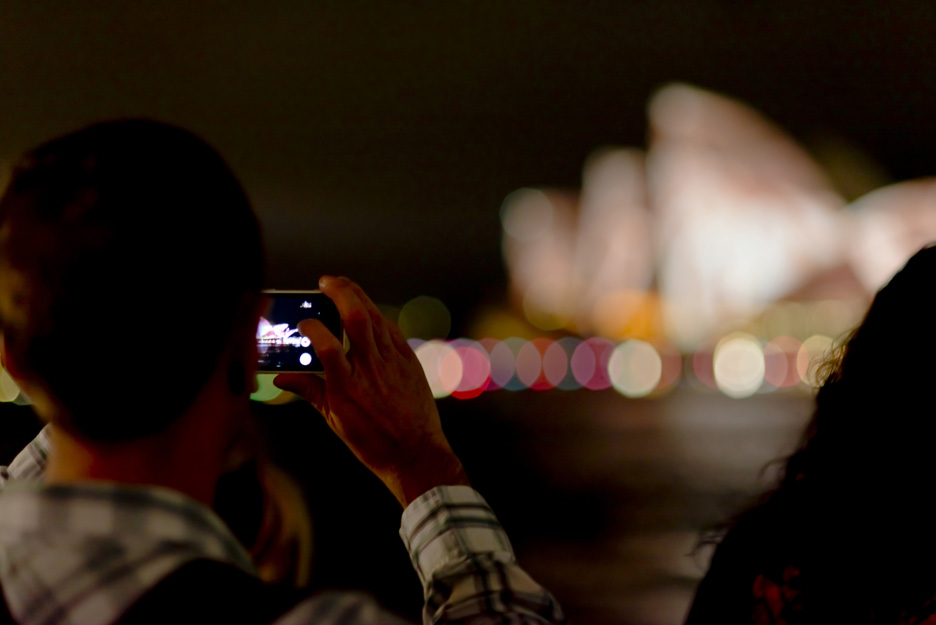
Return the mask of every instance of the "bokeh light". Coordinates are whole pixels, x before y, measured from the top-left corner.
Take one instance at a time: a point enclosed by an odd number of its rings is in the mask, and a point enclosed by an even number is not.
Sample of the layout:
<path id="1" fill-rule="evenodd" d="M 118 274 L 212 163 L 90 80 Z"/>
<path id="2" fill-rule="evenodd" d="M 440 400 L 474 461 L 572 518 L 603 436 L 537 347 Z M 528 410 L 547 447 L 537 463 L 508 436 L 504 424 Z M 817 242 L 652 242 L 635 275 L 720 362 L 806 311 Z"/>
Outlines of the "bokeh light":
<path id="1" fill-rule="evenodd" d="M 432 393 L 435 398 L 441 398 L 451 395 L 458 387 L 461 382 L 463 373 L 463 365 L 460 356 L 452 346 L 441 340 L 429 340 L 417 346 L 415 352 L 422 366 L 426 376 Z"/>
<path id="2" fill-rule="evenodd" d="M 815 383 L 815 374 L 809 363 L 825 358 L 835 343 L 826 335 L 814 335 L 803 342 L 792 336 L 779 336 L 765 342 L 751 334 L 736 332 L 702 344 L 696 352 L 685 355 L 669 342 L 656 343 L 632 338 L 619 343 L 596 337 L 586 339 L 570 336 L 554 339 L 546 337 L 526 338 L 512 337 L 502 340 L 489 337 L 476 340 L 461 338 L 450 341 L 408 339 L 422 365 L 435 398 L 450 397 L 464 400 L 476 398 L 486 391 L 606 390 L 612 388 L 618 393 L 630 398 L 658 396 L 676 387 L 685 369 L 688 381 L 697 387 L 717 390 L 733 399 L 784 389 L 805 390 Z M 270 402 L 284 401 L 275 389 L 261 380 L 261 388 L 252 398 Z"/>
<path id="3" fill-rule="evenodd" d="M 561 380 L 565 375 L 567 366 L 564 351 L 549 350 L 555 343 L 552 339 L 541 337 L 530 340 L 529 344 L 540 354 L 540 374 L 529 388 L 540 391 L 553 389 L 556 385 L 556 380 Z"/>
<path id="4" fill-rule="evenodd" d="M 788 336 L 777 336 L 766 344 L 764 348 L 765 374 L 765 382 L 775 389 L 789 388 L 797 385 L 801 379 L 797 370 L 797 356 L 802 343 L 795 338 Z"/>
<path id="5" fill-rule="evenodd" d="M 556 341 L 547 340 L 542 351 L 543 378 L 550 388 L 556 388 L 563 383 L 566 378 L 569 371 L 569 356 L 562 344 Z"/>
<path id="6" fill-rule="evenodd" d="M 683 367 L 683 356 L 681 352 L 673 346 L 667 343 L 655 345 L 655 348 L 661 359 L 661 379 L 654 393 L 661 394 L 673 389 L 680 380 Z"/>
<path id="7" fill-rule="evenodd" d="M 486 388 L 491 378 L 491 365 L 486 349 L 479 343 L 465 339 L 459 339 L 450 343 L 462 362 L 462 374 L 460 382 L 452 393 L 453 397 L 460 399 L 469 399 L 479 396 Z"/>
<path id="8" fill-rule="evenodd" d="M 523 383 L 526 388 L 537 390 L 542 390 L 543 386 L 540 380 L 542 373 L 542 355 L 536 344 L 530 341 L 525 341 L 516 353 L 516 374 L 519 381 Z"/>
<path id="9" fill-rule="evenodd" d="M 488 353 L 491 371 L 489 384 L 488 388 L 492 390 L 506 387 L 514 376 L 515 368 L 515 354 L 508 344 L 503 341 L 489 338 L 484 338 L 479 341 L 485 348 Z"/>
<path id="10" fill-rule="evenodd" d="M 688 382 L 696 387 L 716 390 L 734 399 L 784 389 L 804 390 L 816 384 L 814 366 L 825 360 L 836 343 L 826 335 L 814 335 L 803 342 L 792 336 L 779 336 L 765 342 L 751 334 L 736 332 L 702 344 L 696 352 L 685 355 L 672 344 L 629 339 L 619 343 L 596 337 L 586 339 L 570 336 L 554 339 L 543 336 L 530 339 L 512 337 L 502 340 L 489 337 L 476 340 L 461 338 L 450 341 L 408 339 L 422 365 L 435 398 L 450 397 L 465 400 L 475 398 L 487 391 L 605 390 L 613 388 L 616 392 L 630 398 L 658 396 L 677 387 L 685 370 Z M 252 398 L 270 402 L 285 401 L 272 386 L 261 380 L 261 387 Z"/>
<path id="11" fill-rule="evenodd" d="M 649 394 L 656 389 L 661 380 L 663 368 L 660 356 L 653 346 L 646 342 L 638 340 L 628 340 L 614 348 L 608 362 L 608 374 L 614 388 L 620 393 L 628 397 L 641 397 Z"/>
<path id="12" fill-rule="evenodd" d="M 405 304 L 400 310 L 398 319 L 400 328 L 406 338 L 443 339 L 447 338 L 451 329 L 451 315 L 445 304 L 436 298 L 428 296 L 418 296 Z"/>
<path id="13" fill-rule="evenodd" d="M 519 337 L 510 337 L 498 343 L 492 350 L 490 355 L 492 366 L 492 381 L 502 388 L 509 391 L 518 391 L 528 388 L 517 376 L 516 358 L 519 351 L 528 341 Z"/>
<path id="14" fill-rule="evenodd" d="M 563 353 L 562 356 L 566 363 L 566 371 L 562 379 L 556 383 L 556 387 L 561 390 L 577 390 L 582 388 L 581 384 L 577 381 L 573 371 L 571 361 L 572 357 L 582 340 L 576 337 L 567 336 L 559 339 L 549 348 L 548 352 L 553 352 L 561 349 Z M 552 356 L 557 358 L 559 356 Z"/>
<path id="15" fill-rule="evenodd" d="M 801 345 L 797 355 L 796 364 L 797 372 L 802 382 L 810 387 L 817 387 L 822 380 L 818 379 L 819 368 L 831 355 L 834 345 L 833 338 L 823 335 L 814 335 L 807 338 Z"/>
<path id="16" fill-rule="evenodd" d="M 720 341 L 715 350 L 713 358 L 713 371 L 716 383 L 721 391 L 730 397 L 739 398 L 751 396 L 759 390 L 764 380 L 765 370 L 764 354 L 759 342 L 756 338 L 747 335 L 735 334 L 726 337 Z"/>
<path id="17" fill-rule="evenodd" d="M 607 366 L 611 354 L 614 348 L 614 344 L 604 338 L 594 337 L 587 339 L 577 346 L 571 359 L 571 365 L 576 381 L 583 387 L 590 390 L 603 390 L 611 387 Z"/>

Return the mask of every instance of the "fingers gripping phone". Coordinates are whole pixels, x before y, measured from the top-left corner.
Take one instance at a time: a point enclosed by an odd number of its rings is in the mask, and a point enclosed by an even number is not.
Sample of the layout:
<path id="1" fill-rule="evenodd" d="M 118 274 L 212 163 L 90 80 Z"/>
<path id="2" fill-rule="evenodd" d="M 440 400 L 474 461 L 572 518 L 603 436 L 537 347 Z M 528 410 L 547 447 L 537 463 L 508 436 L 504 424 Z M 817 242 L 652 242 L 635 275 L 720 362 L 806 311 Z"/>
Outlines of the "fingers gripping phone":
<path id="1" fill-rule="evenodd" d="M 349 346 L 338 311 L 333 302 L 320 291 L 297 291 L 265 290 L 269 302 L 259 321 L 256 335 L 259 373 L 274 373 L 297 372 L 322 374 L 323 367 L 308 338 L 301 335 L 298 329 L 299 322 L 306 319 L 318 319 L 340 340 L 346 352 Z"/>

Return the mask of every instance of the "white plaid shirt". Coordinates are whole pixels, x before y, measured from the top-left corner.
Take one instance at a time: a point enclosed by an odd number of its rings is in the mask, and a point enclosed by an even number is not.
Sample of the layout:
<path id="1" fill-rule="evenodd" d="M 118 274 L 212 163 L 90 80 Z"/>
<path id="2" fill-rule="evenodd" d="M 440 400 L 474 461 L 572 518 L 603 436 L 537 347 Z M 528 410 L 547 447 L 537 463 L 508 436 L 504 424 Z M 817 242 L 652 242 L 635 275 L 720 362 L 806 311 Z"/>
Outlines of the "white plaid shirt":
<path id="1" fill-rule="evenodd" d="M 23 625 L 93 625 L 110 623 L 157 582 L 187 562 L 206 558 L 228 562 L 250 572 L 254 570 L 247 553 L 211 509 L 177 492 L 168 489 L 101 483 L 46 485 L 40 479 L 49 450 L 49 439 L 45 430 L 7 466 L 0 469 L 0 583 L 13 617 Z M 555 598 L 518 567 L 508 539 L 493 513 L 481 496 L 468 487 L 438 487 L 424 494 L 404 510 L 400 532 L 425 589 L 424 623 L 456 622 L 530 624 L 560 623 L 565 620 Z M 326 593 L 309 596 L 275 621 L 275 625 L 334 624 L 372 625 L 399 622 L 398 618 L 382 610 L 370 597 L 355 593 Z"/>

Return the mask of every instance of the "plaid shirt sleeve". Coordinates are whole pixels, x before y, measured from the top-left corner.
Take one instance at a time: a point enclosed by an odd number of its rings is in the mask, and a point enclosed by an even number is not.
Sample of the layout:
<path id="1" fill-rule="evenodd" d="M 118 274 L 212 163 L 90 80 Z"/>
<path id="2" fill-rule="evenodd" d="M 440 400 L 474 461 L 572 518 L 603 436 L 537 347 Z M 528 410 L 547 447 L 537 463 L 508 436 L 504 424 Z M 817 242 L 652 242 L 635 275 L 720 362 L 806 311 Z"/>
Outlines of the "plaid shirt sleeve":
<path id="1" fill-rule="evenodd" d="M 564 623 L 565 619 L 556 599 L 519 567 L 508 539 L 490 507 L 477 492 L 465 486 L 449 486 L 432 489 L 410 504 L 404 512 L 400 533 L 410 554 L 414 566 L 423 584 L 426 603 L 422 619 L 426 625 L 445 623 L 478 623 L 531 624 Z"/>
<path id="2" fill-rule="evenodd" d="M 0 489 L 4 488 L 7 482 L 17 480 L 31 480 L 40 478 L 44 471 L 50 448 L 49 425 L 46 425 L 39 433 L 13 460 L 9 466 L 0 466 Z"/>

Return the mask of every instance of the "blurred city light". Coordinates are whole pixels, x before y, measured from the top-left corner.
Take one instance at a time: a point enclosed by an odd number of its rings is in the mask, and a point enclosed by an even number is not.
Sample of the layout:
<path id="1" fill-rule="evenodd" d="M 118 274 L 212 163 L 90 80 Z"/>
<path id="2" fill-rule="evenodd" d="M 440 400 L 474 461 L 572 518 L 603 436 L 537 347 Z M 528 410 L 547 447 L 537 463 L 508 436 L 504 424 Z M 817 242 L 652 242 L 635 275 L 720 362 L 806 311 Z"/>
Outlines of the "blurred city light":
<path id="1" fill-rule="evenodd" d="M 725 337 L 717 345 L 713 355 L 713 372 L 716 384 L 723 393 L 731 397 L 738 398 L 751 396 L 759 390 L 764 381 L 765 369 L 764 353 L 757 338 L 746 335 L 737 334 Z"/>
<path id="2" fill-rule="evenodd" d="M 451 314 L 443 302 L 436 298 L 428 296 L 418 296 L 409 301 L 400 309 L 398 317 L 398 325 L 406 338 L 432 339 L 437 338 L 447 338 L 451 330 Z"/>
<path id="3" fill-rule="evenodd" d="M 491 373 L 490 376 L 489 389 L 493 390 L 507 387 L 514 375 L 515 369 L 515 353 L 506 342 L 491 338 L 484 338 L 479 341 L 488 353 Z"/>
<path id="4" fill-rule="evenodd" d="M 662 359 L 656 350 L 648 343 L 638 340 L 631 340 L 623 343 L 614 348 L 608 363 L 609 377 L 615 390 L 628 397 L 641 397 L 649 394 L 655 390 L 661 381 L 663 369 Z"/>
<path id="5" fill-rule="evenodd" d="M 491 379 L 491 364 L 485 349 L 481 344 L 465 339 L 459 339 L 451 343 L 462 364 L 462 374 L 460 382 L 452 392 L 452 396 L 461 399 L 469 399 L 480 395 L 488 385 Z"/>
<path id="6" fill-rule="evenodd" d="M 684 364 L 687 368 L 687 381 L 701 388 L 717 390 L 732 398 L 748 397 L 756 393 L 781 390 L 804 391 L 815 385 L 815 366 L 827 358 L 834 343 L 828 336 L 814 335 L 804 341 L 788 336 L 778 336 L 766 342 L 742 333 L 732 333 L 716 341 L 707 343 L 686 357 L 672 345 L 651 343 L 637 338 L 616 342 L 598 337 L 583 339 L 569 335 L 556 339 L 545 337 L 526 339 L 521 337 L 441 340 L 408 339 L 425 373 L 433 396 L 438 399 L 446 397 L 469 400 L 491 391 L 549 390 L 572 391 L 581 389 L 599 391 L 611 389 L 628 398 L 655 397 L 674 388 L 681 381 Z M 268 403 L 282 403 L 296 398 L 281 391 L 273 385 L 274 374 L 257 375 L 258 388 L 251 399 Z M 5 371 L 0 376 L 1 401 L 12 401 L 18 392 Z"/>
<path id="7" fill-rule="evenodd" d="M 542 361 L 543 375 L 545 383 L 550 388 L 557 388 L 564 383 L 569 372 L 569 356 L 562 343 L 554 341 L 545 338 L 544 348 L 542 351 Z"/>
<path id="8" fill-rule="evenodd" d="M 802 382 L 809 387 L 817 387 L 821 381 L 817 376 L 822 372 L 818 369 L 831 355 L 834 348 L 834 342 L 831 337 L 820 335 L 814 335 L 804 340 L 797 354 L 796 365 L 798 374 Z"/>
<path id="9" fill-rule="evenodd" d="M 801 380 L 797 368 L 797 357 L 802 344 L 798 339 L 788 336 L 777 336 L 766 344 L 764 348 L 764 362 L 765 366 L 764 377 L 766 382 L 775 389 L 789 388 L 798 384 Z"/>
<path id="10" fill-rule="evenodd" d="M 572 365 L 571 358 L 582 341 L 578 338 L 573 336 L 567 336 L 557 340 L 548 350 L 547 355 L 553 358 L 561 358 L 566 361 L 566 372 L 562 379 L 556 383 L 556 387 L 561 390 L 568 391 L 581 389 L 581 385 L 576 378 L 572 369 Z"/>
<path id="11" fill-rule="evenodd" d="M 525 341 L 520 347 L 516 355 L 516 374 L 518 379 L 527 389 L 543 390 L 543 385 L 541 381 L 542 371 L 542 355 L 536 345 L 531 341 Z"/>
<path id="12" fill-rule="evenodd" d="M 572 357 L 572 369 L 577 381 L 585 388 L 591 390 L 603 390 L 611 387 L 611 382 L 608 373 L 608 364 L 615 345 L 610 341 L 597 337 L 592 337 L 582 342 L 575 350 Z"/>
<path id="13" fill-rule="evenodd" d="M 733 332 L 716 342 L 703 345 L 685 361 L 680 351 L 668 344 L 655 345 L 635 338 L 617 343 L 597 337 L 586 339 L 568 336 L 559 339 L 510 337 L 502 340 L 488 337 L 476 341 L 464 338 L 447 341 L 410 340 L 436 398 L 472 399 L 484 393 L 501 390 L 568 391 L 583 389 L 597 391 L 612 389 L 629 398 L 653 397 L 672 389 L 680 382 L 684 361 L 691 372 L 688 381 L 700 387 L 719 391 L 732 398 L 743 398 L 757 393 L 781 390 L 804 391 L 811 382 L 805 371 L 809 359 L 827 355 L 832 343 L 831 338 L 815 335 L 803 343 L 793 337 L 781 336 L 763 344 L 757 337 Z"/>
<path id="14" fill-rule="evenodd" d="M 435 398 L 440 398 L 449 396 L 456 390 L 461 382 L 463 373 L 463 363 L 457 351 L 452 346 L 441 340 L 428 340 L 415 347 L 415 353 L 424 370 L 432 393 Z"/>

